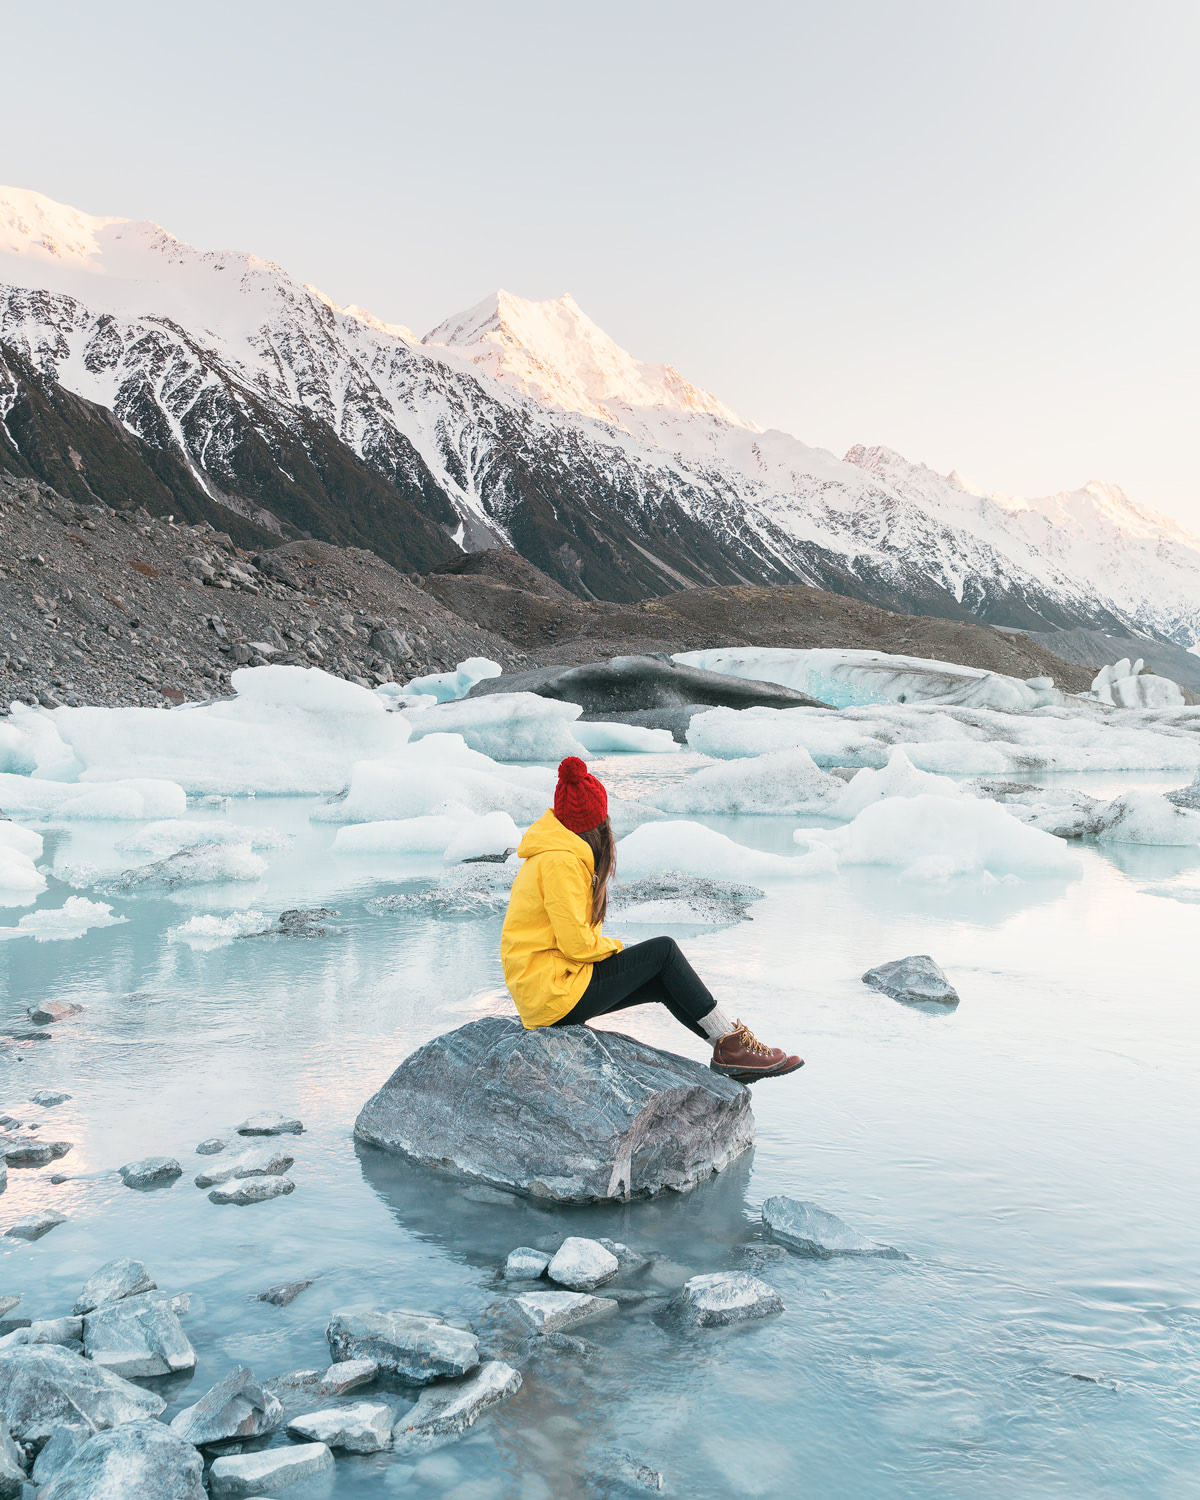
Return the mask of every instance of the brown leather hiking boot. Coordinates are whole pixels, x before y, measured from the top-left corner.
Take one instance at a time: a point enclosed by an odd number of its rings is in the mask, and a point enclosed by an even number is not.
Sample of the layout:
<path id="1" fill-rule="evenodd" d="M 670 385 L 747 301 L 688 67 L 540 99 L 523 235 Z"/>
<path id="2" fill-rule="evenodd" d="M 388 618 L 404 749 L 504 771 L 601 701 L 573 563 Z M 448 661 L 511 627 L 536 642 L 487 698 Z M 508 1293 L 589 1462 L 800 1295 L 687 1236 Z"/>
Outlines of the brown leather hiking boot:
<path id="1" fill-rule="evenodd" d="M 734 1030 L 715 1042 L 710 1068 L 714 1071 L 742 1082 L 751 1082 L 759 1078 L 783 1076 L 803 1066 L 803 1060 L 798 1056 L 786 1054 L 782 1049 L 768 1047 L 760 1042 L 740 1020 Z"/>

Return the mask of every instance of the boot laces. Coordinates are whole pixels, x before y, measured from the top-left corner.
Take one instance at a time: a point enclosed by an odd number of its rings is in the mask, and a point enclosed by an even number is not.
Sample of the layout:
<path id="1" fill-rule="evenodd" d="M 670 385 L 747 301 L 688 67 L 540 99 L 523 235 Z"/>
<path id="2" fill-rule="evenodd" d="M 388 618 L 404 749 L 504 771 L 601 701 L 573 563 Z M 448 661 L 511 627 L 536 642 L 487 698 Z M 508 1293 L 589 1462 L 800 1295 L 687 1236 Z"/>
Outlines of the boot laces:
<path id="1" fill-rule="evenodd" d="M 744 1023 L 738 1022 L 737 1032 L 741 1044 L 748 1050 L 761 1055 L 768 1055 L 772 1049 L 760 1042 Z"/>

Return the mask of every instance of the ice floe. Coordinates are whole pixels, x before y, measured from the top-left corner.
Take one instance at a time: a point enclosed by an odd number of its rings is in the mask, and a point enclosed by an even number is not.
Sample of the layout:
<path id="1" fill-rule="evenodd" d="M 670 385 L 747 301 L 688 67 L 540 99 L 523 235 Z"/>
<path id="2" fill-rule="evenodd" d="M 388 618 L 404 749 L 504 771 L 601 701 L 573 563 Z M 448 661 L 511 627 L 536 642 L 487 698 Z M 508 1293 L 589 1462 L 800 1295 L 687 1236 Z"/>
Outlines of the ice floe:
<path id="1" fill-rule="evenodd" d="M 68 898 L 62 907 L 41 909 L 27 914 L 13 928 L 0 928 L 0 940 L 30 937 L 39 942 L 78 938 L 93 928 L 101 928 L 128 922 L 127 916 L 113 914 L 111 906 L 76 896 Z"/>
<path id="2" fill-rule="evenodd" d="M 481 815 L 461 811 L 457 813 L 432 814 L 405 819 L 376 821 L 346 825 L 338 829 L 332 846 L 336 854 L 440 854 L 449 862 L 503 853 L 516 847 L 520 839 L 520 831 L 508 812 L 494 811 Z"/>
<path id="3" fill-rule="evenodd" d="M 194 916 L 184 923 L 168 931 L 169 940 L 184 943 L 193 949 L 204 951 L 223 946 L 239 938 L 263 933 L 269 925 L 269 919 L 260 911 L 249 909 L 222 916 L 207 914 Z"/>
<path id="4" fill-rule="evenodd" d="M 757 757 L 706 766 L 687 779 L 667 788 L 655 798 L 658 807 L 668 813 L 796 814 L 822 810 L 847 788 L 839 779 L 819 769 L 806 749 L 800 748 L 770 752 Z"/>
<path id="5" fill-rule="evenodd" d="M 28 905 L 47 887 L 47 880 L 36 867 L 35 860 L 42 855 L 43 839 L 39 833 L 8 820 L 0 819 L 0 906 Z"/>
<path id="6" fill-rule="evenodd" d="M 13 814 L 49 821 L 65 820 L 140 820 L 146 818 L 175 818 L 186 812 L 186 797 L 182 788 L 172 780 L 140 777 L 117 779 L 99 784 L 65 782 L 0 772 L 0 807 Z"/>
<path id="7" fill-rule="evenodd" d="M 669 821 L 644 824 L 617 842 L 617 866 L 625 879 L 634 879 L 664 871 L 675 871 L 715 879 L 751 883 L 818 876 L 832 871 L 836 862 L 827 850 L 815 847 L 803 857 L 785 856 L 753 850 L 716 831 L 693 821 Z"/>

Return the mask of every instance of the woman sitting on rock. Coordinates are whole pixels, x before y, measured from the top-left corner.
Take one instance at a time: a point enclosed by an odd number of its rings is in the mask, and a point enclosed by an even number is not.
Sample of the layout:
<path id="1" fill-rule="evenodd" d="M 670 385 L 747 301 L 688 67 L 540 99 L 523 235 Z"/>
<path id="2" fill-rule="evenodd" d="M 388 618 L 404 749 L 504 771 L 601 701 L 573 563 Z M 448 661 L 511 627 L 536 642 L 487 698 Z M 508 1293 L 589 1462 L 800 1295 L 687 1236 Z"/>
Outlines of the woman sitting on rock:
<path id="1" fill-rule="evenodd" d="M 598 1016 L 645 1003 L 662 1002 L 681 1023 L 713 1044 L 712 1070 L 744 1082 L 790 1073 L 802 1066 L 801 1058 L 761 1044 L 743 1023 L 729 1020 L 671 938 L 658 937 L 627 947 L 602 935 L 608 888 L 615 866 L 614 838 L 607 814 L 607 791 L 576 756 L 561 761 L 553 807 L 528 829 L 517 851 L 523 862 L 514 882 L 501 937 L 501 956 L 506 982 L 526 1029 L 583 1024 Z"/>

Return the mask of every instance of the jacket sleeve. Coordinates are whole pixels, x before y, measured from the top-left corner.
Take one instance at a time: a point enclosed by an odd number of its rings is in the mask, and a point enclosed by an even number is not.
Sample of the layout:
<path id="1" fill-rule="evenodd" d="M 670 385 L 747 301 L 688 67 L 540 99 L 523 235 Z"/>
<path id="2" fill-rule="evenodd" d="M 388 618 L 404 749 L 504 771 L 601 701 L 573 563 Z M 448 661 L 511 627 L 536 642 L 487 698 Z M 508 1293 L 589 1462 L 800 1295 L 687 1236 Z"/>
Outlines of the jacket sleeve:
<path id="1" fill-rule="evenodd" d="M 595 962 L 622 950 L 621 943 L 615 939 L 603 937 L 599 929 L 590 924 L 591 884 L 584 865 L 577 859 L 567 856 L 553 861 L 542 873 L 543 902 L 554 933 L 556 945 L 568 960 L 578 963 Z"/>

